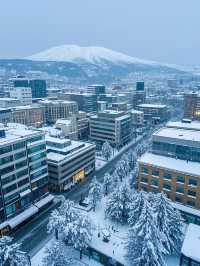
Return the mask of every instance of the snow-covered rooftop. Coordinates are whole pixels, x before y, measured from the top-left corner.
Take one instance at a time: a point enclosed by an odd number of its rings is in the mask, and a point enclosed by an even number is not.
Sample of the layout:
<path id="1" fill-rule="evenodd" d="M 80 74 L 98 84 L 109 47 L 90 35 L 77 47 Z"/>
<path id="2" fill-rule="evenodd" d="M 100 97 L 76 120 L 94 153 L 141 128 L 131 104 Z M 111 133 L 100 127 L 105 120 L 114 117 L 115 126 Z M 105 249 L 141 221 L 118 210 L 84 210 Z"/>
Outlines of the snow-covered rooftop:
<path id="1" fill-rule="evenodd" d="M 131 112 L 131 114 L 143 114 L 145 112 L 141 111 L 132 109 Z"/>
<path id="2" fill-rule="evenodd" d="M 187 257 L 192 259 L 198 262 L 200 262 L 200 249 L 199 251 L 200 245 L 200 226 L 195 224 L 189 224 L 186 234 L 181 251 L 181 253 Z"/>
<path id="3" fill-rule="evenodd" d="M 153 166 L 169 170 L 176 171 L 181 173 L 188 174 L 195 176 L 200 177 L 200 163 L 196 162 L 189 161 L 177 159 L 160 155 L 154 154 L 147 152 L 138 159 L 139 163 L 141 163 L 149 165 L 153 165 Z"/>
<path id="4" fill-rule="evenodd" d="M 20 126 L 20 124 L 13 124 L 17 127 L 15 127 L 10 125 L 10 127 L 6 127 L 5 130 L 5 137 L 0 138 L 0 145 L 4 145 L 10 143 L 11 143 L 17 140 L 22 140 L 26 138 L 27 137 L 38 134 L 41 134 L 41 132 L 36 131 L 38 130 L 27 129 L 24 125 Z M 17 125 L 18 125 L 18 127 L 16 126 Z"/>
<path id="5" fill-rule="evenodd" d="M 167 139 L 171 141 L 171 139 L 182 141 L 189 141 L 196 142 L 200 142 L 200 131 L 194 130 L 183 129 L 167 127 L 163 127 L 165 128 L 162 128 L 153 134 L 153 138 L 158 138 L 158 137 L 163 139 L 167 140 Z"/>
<path id="6" fill-rule="evenodd" d="M 161 109 L 166 107 L 166 105 L 156 104 L 150 104 L 144 103 L 146 104 L 139 104 L 138 107 L 147 108 L 154 108 Z"/>
<path id="7" fill-rule="evenodd" d="M 166 126 L 172 128 L 178 128 L 182 129 L 195 130 L 200 131 L 200 122 L 196 121 L 193 121 L 189 123 L 179 121 L 175 122 L 170 121 L 170 122 L 167 123 Z"/>

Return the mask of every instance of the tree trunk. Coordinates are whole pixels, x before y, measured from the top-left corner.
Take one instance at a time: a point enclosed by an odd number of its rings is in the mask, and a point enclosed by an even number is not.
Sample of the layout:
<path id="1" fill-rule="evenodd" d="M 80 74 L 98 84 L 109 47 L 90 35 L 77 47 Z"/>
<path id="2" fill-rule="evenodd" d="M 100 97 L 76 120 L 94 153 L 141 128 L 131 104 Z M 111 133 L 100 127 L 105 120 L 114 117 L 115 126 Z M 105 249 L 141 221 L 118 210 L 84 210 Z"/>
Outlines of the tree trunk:
<path id="1" fill-rule="evenodd" d="M 82 250 L 80 250 L 80 259 L 82 259 Z"/>
<path id="2" fill-rule="evenodd" d="M 58 239 L 58 229 L 55 229 L 55 237 L 57 241 Z"/>

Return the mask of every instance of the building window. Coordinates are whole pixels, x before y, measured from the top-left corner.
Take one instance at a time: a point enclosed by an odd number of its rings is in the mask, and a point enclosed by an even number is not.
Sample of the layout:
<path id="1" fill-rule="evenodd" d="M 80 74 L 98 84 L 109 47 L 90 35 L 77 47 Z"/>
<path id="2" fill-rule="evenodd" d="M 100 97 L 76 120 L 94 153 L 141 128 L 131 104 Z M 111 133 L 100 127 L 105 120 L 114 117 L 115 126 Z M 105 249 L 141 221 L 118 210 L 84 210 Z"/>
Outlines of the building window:
<path id="1" fill-rule="evenodd" d="M 24 150 L 23 152 L 17 153 L 14 155 L 16 161 L 17 160 L 21 158 L 26 156 L 26 152 Z"/>
<path id="2" fill-rule="evenodd" d="M 193 201 L 187 201 L 187 204 L 190 206 L 195 207 L 195 202 Z"/>
<path id="3" fill-rule="evenodd" d="M 13 145 L 14 150 L 20 149 L 25 147 L 25 143 L 23 142 L 19 142 L 21 143 L 17 143 Z"/>
<path id="4" fill-rule="evenodd" d="M 171 185 L 169 184 L 164 183 L 163 185 L 163 189 L 170 190 L 171 190 Z"/>
<path id="5" fill-rule="evenodd" d="M 176 196 L 175 199 L 176 202 L 182 203 L 182 199 L 181 198 Z"/>
<path id="6" fill-rule="evenodd" d="M 171 180 L 172 179 L 172 175 L 170 173 L 166 172 L 164 172 L 163 178 L 169 180 Z"/>
<path id="7" fill-rule="evenodd" d="M 42 140 L 43 138 L 44 140 L 44 136 L 40 136 L 42 135 L 31 138 L 27 140 L 27 143 L 30 143 Z"/>
<path id="8" fill-rule="evenodd" d="M 188 195 L 191 196 L 196 197 L 196 192 L 191 190 L 188 190 Z"/>
<path id="9" fill-rule="evenodd" d="M 156 186 L 160 185 L 159 184 L 158 180 L 156 179 L 152 179 L 151 181 L 151 185 Z"/>
<path id="10" fill-rule="evenodd" d="M 142 173 L 144 173 L 148 174 L 149 171 L 147 167 L 142 167 Z"/>
<path id="11" fill-rule="evenodd" d="M 180 187 L 176 187 L 176 191 L 177 193 L 181 193 L 184 194 L 184 188 Z"/>
<path id="12" fill-rule="evenodd" d="M 3 193 L 5 194 L 10 192 L 16 189 L 17 187 L 17 185 L 15 184 L 11 184 L 13 185 L 6 187 L 8 188 L 3 188 Z"/>
<path id="13" fill-rule="evenodd" d="M 22 161 L 18 163 L 15 164 L 16 169 L 19 169 L 23 167 L 27 166 L 27 160 L 23 160 L 25 161 Z"/>
<path id="14" fill-rule="evenodd" d="M 155 176 L 159 176 L 159 171 L 158 170 L 154 170 L 153 168 L 152 173 L 152 175 Z"/>
<path id="15" fill-rule="evenodd" d="M 13 156 L 11 155 L 12 156 L 5 157 L 0 159 L 0 165 L 8 163 L 13 161 Z"/>
<path id="16" fill-rule="evenodd" d="M 185 178 L 182 176 L 177 176 L 176 178 L 176 182 L 183 183 L 184 185 L 185 181 Z"/>
<path id="17" fill-rule="evenodd" d="M 148 179 L 145 177 L 141 177 L 141 182 L 146 183 L 148 183 Z"/>
<path id="18" fill-rule="evenodd" d="M 12 204 L 8 206 L 6 206 L 6 212 L 7 216 L 14 214 L 16 211 L 16 207 L 15 203 L 13 204 Z"/>
<path id="19" fill-rule="evenodd" d="M 197 186 L 197 180 L 193 179 L 189 179 L 189 185 L 196 186 Z"/>
<path id="20" fill-rule="evenodd" d="M 14 171 L 14 165 L 10 165 L 12 166 L 9 166 L 1 170 L 1 175 L 5 175 L 6 174 Z"/>
<path id="21" fill-rule="evenodd" d="M 8 146 L 4 147 L 1 147 L 0 151 L 0 155 L 1 154 L 7 153 L 12 151 L 12 146 Z"/>

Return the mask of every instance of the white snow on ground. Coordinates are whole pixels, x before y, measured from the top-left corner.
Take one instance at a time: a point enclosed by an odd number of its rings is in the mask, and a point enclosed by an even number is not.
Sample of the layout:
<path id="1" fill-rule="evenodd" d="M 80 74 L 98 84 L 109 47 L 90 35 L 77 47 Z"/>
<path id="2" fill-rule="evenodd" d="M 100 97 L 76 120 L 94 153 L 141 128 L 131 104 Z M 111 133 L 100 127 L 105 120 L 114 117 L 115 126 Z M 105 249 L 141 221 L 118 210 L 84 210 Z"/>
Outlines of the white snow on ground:
<path id="1" fill-rule="evenodd" d="M 95 162 L 95 169 L 98 170 L 104 166 L 107 162 L 104 158 L 100 157 L 97 157 L 96 155 Z"/>
<path id="2" fill-rule="evenodd" d="M 100 263 L 92 259 L 90 259 L 86 256 L 84 254 L 82 260 L 79 259 L 79 252 L 71 249 L 68 249 L 66 246 L 66 254 L 69 258 L 73 258 L 74 262 L 71 263 L 70 266 L 103 266 Z M 42 266 L 42 260 L 45 256 L 45 250 L 48 246 L 49 248 L 55 240 L 53 237 L 42 249 L 32 257 L 31 262 L 31 266 Z"/>

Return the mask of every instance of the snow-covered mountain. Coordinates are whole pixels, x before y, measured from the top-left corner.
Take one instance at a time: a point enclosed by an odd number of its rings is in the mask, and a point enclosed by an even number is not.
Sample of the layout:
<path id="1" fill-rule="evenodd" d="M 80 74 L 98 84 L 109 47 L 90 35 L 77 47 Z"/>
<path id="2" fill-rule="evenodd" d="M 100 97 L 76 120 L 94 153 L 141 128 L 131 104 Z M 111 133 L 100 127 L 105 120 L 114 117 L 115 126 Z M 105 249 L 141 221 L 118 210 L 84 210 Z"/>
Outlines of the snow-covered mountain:
<path id="1" fill-rule="evenodd" d="M 182 73 L 183 70 L 175 66 L 157 63 L 152 61 L 143 60 L 136 58 L 101 47 L 83 47 L 75 45 L 64 45 L 62 46 L 54 47 L 34 55 L 28 57 L 24 59 L 14 59 L 0 60 L 0 69 L 4 69 L 8 73 L 13 73 L 13 71 L 20 74 L 25 74 L 29 71 L 39 71 L 47 74 L 65 77 L 69 82 L 74 83 L 86 84 L 91 83 L 108 83 L 118 81 L 120 79 L 130 79 L 133 75 L 141 74 L 156 75 L 160 73 L 163 75 Z"/>
<path id="2" fill-rule="evenodd" d="M 85 47 L 80 46 L 76 45 L 63 45 L 61 46 L 57 46 L 33 55 L 26 58 L 27 59 L 38 61 L 43 61 L 72 62 L 81 63 L 85 62 L 95 64 L 99 64 L 103 61 L 106 61 L 115 64 L 135 64 L 154 65 L 158 65 L 156 62 L 144 60 L 132 57 L 119 52 L 116 52 L 107 48 L 91 46 Z"/>

